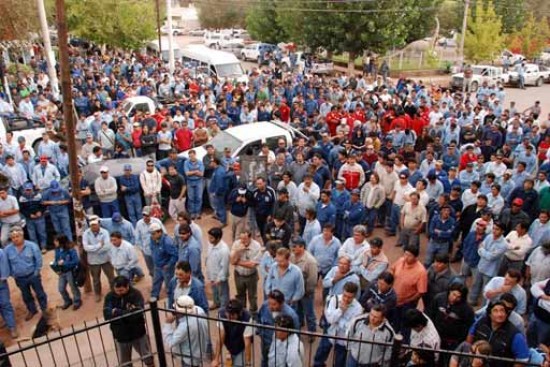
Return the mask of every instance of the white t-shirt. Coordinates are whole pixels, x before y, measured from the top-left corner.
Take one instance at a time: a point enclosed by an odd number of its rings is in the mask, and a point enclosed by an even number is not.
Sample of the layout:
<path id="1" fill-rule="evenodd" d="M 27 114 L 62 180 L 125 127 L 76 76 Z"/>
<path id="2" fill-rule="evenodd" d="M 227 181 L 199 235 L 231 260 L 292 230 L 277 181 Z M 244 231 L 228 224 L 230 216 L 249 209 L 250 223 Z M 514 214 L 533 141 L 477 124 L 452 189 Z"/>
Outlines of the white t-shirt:
<path id="1" fill-rule="evenodd" d="M 409 195 L 410 193 L 414 191 L 414 188 L 408 183 L 405 185 L 401 185 L 400 181 L 397 181 L 394 186 L 394 190 L 396 193 L 394 198 L 393 203 L 397 205 L 402 206 L 406 203 L 405 197 Z"/>
<path id="2" fill-rule="evenodd" d="M 0 199 L 0 211 L 7 211 L 15 209 L 19 210 L 19 206 L 17 200 L 14 196 L 8 195 L 5 200 Z M 2 223 L 9 224 L 13 224 L 18 223 L 21 219 L 19 213 L 17 213 L 6 217 L 4 217 L 0 219 L 1 224 Z"/>

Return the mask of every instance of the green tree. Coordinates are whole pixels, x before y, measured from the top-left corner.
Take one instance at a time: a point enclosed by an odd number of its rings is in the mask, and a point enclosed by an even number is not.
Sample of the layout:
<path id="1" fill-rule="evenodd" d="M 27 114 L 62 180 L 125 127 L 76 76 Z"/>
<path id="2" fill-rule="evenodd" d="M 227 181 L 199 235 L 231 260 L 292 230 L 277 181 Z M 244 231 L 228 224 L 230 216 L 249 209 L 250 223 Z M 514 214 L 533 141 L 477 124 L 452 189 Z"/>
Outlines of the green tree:
<path id="1" fill-rule="evenodd" d="M 407 43 L 433 36 L 433 32 L 436 26 L 435 18 L 437 15 L 439 9 L 443 2 L 443 0 L 417 0 L 414 7 L 411 7 L 412 13 L 408 14 L 409 24 L 414 24 L 414 26 L 410 28 L 406 40 Z"/>
<path id="2" fill-rule="evenodd" d="M 156 39 L 156 16 L 155 3 L 151 1 L 113 0 L 65 0 L 68 26 L 71 34 L 101 45 L 105 44 L 110 46 L 128 49 L 136 49 L 141 47 L 148 41 Z M 51 7 L 54 0 L 50 0 L 49 9 L 54 10 L 55 6 Z"/>
<path id="3" fill-rule="evenodd" d="M 547 41 L 550 37 L 550 29 L 547 18 L 543 18 L 538 22 L 533 13 L 529 13 L 526 17 L 523 27 L 509 36 L 508 43 L 508 47 L 514 52 L 522 53 L 526 58 L 530 59 L 538 57 L 547 44 Z"/>
<path id="4" fill-rule="evenodd" d="M 460 31 L 462 25 L 462 21 L 464 12 L 464 4 L 462 1 L 444 0 L 439 6 L 436 14 L 440 22 L 440 33 L 443 35 L 449 35 L 451 31 Z"/>
<path id="5" fill-rule="evenodd" d="M 254 5 L 250 6 L 246 18 L 247 29 L 252 38 L 263 42 L 274 43 L 278 43 L 289 39 L 289 35 L 281 25 L 277 22 L 278 14 L 277 7 L 281 5 L 273 0 L 258 0 Z"/>
<path id="6" fill-rule="evenodd" d="M 522 28 L 524 17 L 525 11 L 524 0 L 495 0 L 493 4 L 495 12 L 501 19 L 502 23 L 502 27 L 503 33 L 511 33 Z"/>
<path id="7" fill-rule="evenodd" d="M 490 0 L 485 6 L 477 2 L 473 8 L 469 10 L 468 21 L 468 25 L 465 37 L 464 51 L 466 59 L 475 62 L 492 60 L 502 50 L 505 39 L 502 33 L 502 23 L 500 18 L 495 12 L 492 2 Z"/>
<path id="8" fill-rule="evenodd" d="M 550 1 L 546 0 L 525 0 L 525 6 L 526 12 L 532 12 L 535 16 L 536 19 L 540 20 L 550 13 Z"/>
<path id="9" fill-rule="evenodd" d="M 400 46 L 404 44 L 410 29 L 409 24 L 410 19 L 417 19 L 420 8 L 414 5 L 415 0 L 386 0 L 384 1 L 365 1 L 307 3 L 309 10 L 302 13 L 303 31 L 303 37 L 306 45 L 312 48 L 323 47 L 329 52 L 340 53 L 348 52 L 348 70 L 352 70 L 356 58 L 366 49 L 383 55 L 391 46 Z"/>
<path id="10" fill-rule="evenodd" d="M 0 0 L 0 29 L 0 40 L 4 41 L 25 40 L 29 39 L 31 35 L 31 32 L 37 32 L 39 28 L 38 17 L 35 0 Z"/>
<path id="11" fill-rule="evenodd" d="M 239 6 L 220 6 L 219 0 L 202 0 L 196 3 L 199 21 L 203 28 L 212 29 L 236 28 L 245 26 L 246 9 Z"/>

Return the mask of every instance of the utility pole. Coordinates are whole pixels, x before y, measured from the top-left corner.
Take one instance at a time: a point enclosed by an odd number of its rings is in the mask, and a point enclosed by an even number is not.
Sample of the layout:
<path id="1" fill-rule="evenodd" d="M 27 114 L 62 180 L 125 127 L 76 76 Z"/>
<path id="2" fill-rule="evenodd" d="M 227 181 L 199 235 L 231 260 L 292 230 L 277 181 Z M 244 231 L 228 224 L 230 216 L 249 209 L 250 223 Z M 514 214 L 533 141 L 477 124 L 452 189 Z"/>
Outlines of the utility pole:
<path id="1" fill-rule="evenodd" d="M 462 35 L 460 45 L 460 56 L 461 68 L 463 68 L 464 62 L 464 47 L 466 34 L 467 30 L 468 12 L 469 12 L 470 0 L 465 0 L 465 4 L 463 20 L 462 27 Z"/>
<path id="2" fill-rule="evenodd" d="M 175 69 L 174 51 L 173 42 L 172 15 L 172 3 L 171 5 L 172 0 L 166 0 L 166 4 L 168 33 L 169 60 L 169 67 L 170 75 L 173 76 Z"/>
<path id="3" fill-rule="evenodd" d="M 56 0 L 56 17 L 58 33 L 60 70 L 62 99 L 63 105 L 63 116 L 66 127 L 66 138 L 68 147 L 69 163 L 69 171 L 71 182 L 76 235 L 77 241 L 81 240 L 83 232 L 85 228 L 85 215 L 81 201 L 80 188 L 79 171 L 77 153 L 75 129 L 75 121 L 73 111 L 73 105 L 68 43 L 68 33 L 65 10 L 65 4 L 64 0 Z M 86 283 L 84 288 L 86 292 L 92 291 L 88 273 L 86 279 Z M 80 250 L 81 254 L 86 253 Z"/>
<path id="4" fill-rule="evenodd" d="M 160 0 L 155 0 L 156 6 L 157 25 L 157 29 L 158 41 L 159 45 L 158 50 L 160 58 L 162 59 L 162 54 L 161 35 L 161 25 L 160 6 Z"/>
<path id="5" fill-rule="evenodd" d="M 464 99 L 466 90 L 466 89 L 470 90 L 469 86 L 470 80 L 466 75 L 466 71 L 464 67 L 464 48 L 465 40 L 467 29 L 468 14 L 469 10 L 470 0 L 465 0 L 465 4 L 463 20 L 462 27 L 462 35 L 460 45 L 460 68 L 462 71 L 464 76 L 463 79 L 462 95 Z"/>
<path id="6" fill-rule="evenodd" d="M 45 8 L 44 4 L 44 0 L 36 0 L 40 21 L 41 26 L 41 30 L 48 70 L 48 74 L 52 91 L 56 99 L 59 98 L 59 84 L 55 67 L 55 58 L 54 54 L 52 50 L 50 36 L 47 21 Z"/>

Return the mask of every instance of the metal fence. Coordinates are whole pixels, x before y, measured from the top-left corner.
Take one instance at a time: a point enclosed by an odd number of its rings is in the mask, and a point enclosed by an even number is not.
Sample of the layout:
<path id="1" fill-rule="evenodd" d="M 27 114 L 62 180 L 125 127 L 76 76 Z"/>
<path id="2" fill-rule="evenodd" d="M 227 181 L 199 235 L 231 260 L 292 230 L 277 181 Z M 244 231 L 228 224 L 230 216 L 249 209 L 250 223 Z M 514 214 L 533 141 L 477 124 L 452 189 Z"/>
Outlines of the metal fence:
<path id="1" fill-rule="evenodd" d="M 18 342 L 8 348 L 6 353 L 0 355 L 0 367 L 74 366 L 107 367 L 120 366 L 110 324 L 119 318 L 106 321 L 97 319 L 91 322 L 86 322 L 80 327 L 72 327 L 51 333 L 41 338 Z M 420 355 L 436 355 L 446 367 L 451 356 L 467 358 L 480 358 L 492 366 L 496 365 L 509 366 L 515 365 L 540 366 L 531 361 L 521 362 L 493 356 L 488 357 L 455 351 L 435 350 L 423 348 L 413 348 L 402 343 L 402 335 L 397 335 L 392 341 L 387 343 L 337 337 L 330 337 L 331 341 L 347 346 L 351 343 L 359 343 L 359 348 L 371 353 L 375 345 L 378 353 L 386 356 L 382 362 L 375 361 L 366 365 L 370 367 L 397 366 L 405 366 L 410 359 L 410 354 L 414 351 L 420 351 Z M 173 311 L 159 308 L 156 302 L 151 302 L 145 309 L 122 317 L 129 317 L 136 314 L 144 314 L 146 321 L 147 336 L 156 366 L 182 367 L 182 355 L 166 348 L 163 339 L 161 321 L 167 313 L 173 313 Z M 224 320 L 226 322 L 252 327 L 256 334 L 261 330 L 278 331 L 287 331 L 298 335 L 302 343 L 302 366 L 313 366 L 315 353 L 320 342 L 326 335 L 299 330 L 290 330 L 252 323 Z M 207 350 L 193 351 L 194 355 L 200 358 L 199 366 L 211 366 L 209 361 L 212 356 L 212 348 L 216 346 L 221 331 L 218 326 L 219 318 L 187 314 L 180 317 L 202 319 L 207 320 L 209 344 Z M 259 337 L 253 337 L 251 349 L 251 366 L 262 366 L 262 347 Z M 232 366 L 230 354 L 223 348 L 219 359 L 219 366 Z M 132 362 L 122 366 L 146 366 L 146 356 L 141 357 L 134 352 Z M 334 349 L 330 354 L 326 366 L 346 367 L 336 364 Z M 369 360 L 371 356 L 364 358 L 365 354 L 361 354 L 364 360 Z"/>

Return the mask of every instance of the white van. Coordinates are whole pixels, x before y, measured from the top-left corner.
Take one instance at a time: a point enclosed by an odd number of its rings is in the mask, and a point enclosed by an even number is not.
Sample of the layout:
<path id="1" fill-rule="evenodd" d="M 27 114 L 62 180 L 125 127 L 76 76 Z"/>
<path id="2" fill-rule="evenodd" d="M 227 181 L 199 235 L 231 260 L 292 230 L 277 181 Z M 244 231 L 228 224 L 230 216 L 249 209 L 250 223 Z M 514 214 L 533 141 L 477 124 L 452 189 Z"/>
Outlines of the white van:
<path id="1" fill-rule="evenodd" d="M 162 58 L 165 62 L 169 62 L 169 43 L 167 38 L 163 37 L 161 39 Z M 181 58 L 181 49 L 176 41 L 177 40 L 173 40 L 172 45 L 174 52 L 174 60 Z M 158 40 L 154 40 L 147 43 L 147 48 L 148 48 L 158 53 L 159 48 L 159 44 Z"/>
<path id="2" fill-rule="evenodd" d="M 189 45 L 182 48 L 181 52 L 184 64 L 197 74 L 207 74 L 216 76 L 221 80 L 226 80 L 242 82 L 248 83 L 248 78 L 243 69 L 240 62 L 234 54 L 227 52 L 210 49 L 203 45 Z"/>

